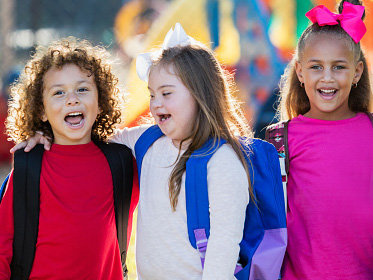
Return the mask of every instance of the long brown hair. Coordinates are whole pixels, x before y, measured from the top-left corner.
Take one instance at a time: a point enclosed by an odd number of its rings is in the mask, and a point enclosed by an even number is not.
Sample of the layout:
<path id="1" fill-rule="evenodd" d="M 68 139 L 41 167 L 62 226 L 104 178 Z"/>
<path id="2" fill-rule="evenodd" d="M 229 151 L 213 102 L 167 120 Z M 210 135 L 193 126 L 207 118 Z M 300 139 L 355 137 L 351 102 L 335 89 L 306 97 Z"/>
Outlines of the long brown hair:
<path id="1" fill-rule="evenodd" d="M 16 142 L 20 142 L 34 135 L 37 130 L 42 132 L 53 141 L 53 133 L 49 121 L 45 122 L 41 121 L 41 117 L 44 111 L 43 100 L 43 81 L 45 73 L 53 67 L 60 69 L 65 65 L 70 64 L 76 65 L 82 70 L 93 76 L 98 90 L 98 101 L 101 111 L 92 127 L 91 139 L 100 140 L 104 140 L 114 133 L 115 125 L 121 121 L 121 111 L 124 99 L 117 86 L 118 82 L 117 78 L 112 72 L 111 64 L 109 60 L 110 55 L 105 48 L 98 46 L 94 46 L 88 41 L 71 37 L 52 42 L 48 47 L 42 46 L 37 47 L 35 53 L 28 62 L 18 81 L 11 87 L 11 100 L 9 104 L 8 115 L 6 123 L 8 137 Z"/>
<path id="2" fill-rule="evenodd" d="M 331 25 L 319 26 L 316 22 L 305 29 L 299 39 L 293 58 L 285 70 L 284 74 L 281 78 L 280 85 L 280 104 L 278 110 L 278 114 L 281 120 L 291 119 L 301 114 L 307 113 L 310 109 L 310 103 L 305 91 L 305 88 L 301 86 L 296 73 L 295 67 L 295 63 L 301 60 L 305 47 L 310 38 L 315 36 L 327 34 L 332 36 L 340 40 L 344 40 L 354 54 L 355 62 L 362 61 L 364 69 L 356 88 L 352 86 L 350 93 L 348 103 L 350 110 L 354 112 L 370 112 L 372 109 L 372 93 L 368 67 L 364 53 L 361 47 L 360 42 L 356 44 L 353 40 L 339 24 L 335 25 Z M 362 1 L 356 0 L 348 1 L 344 0 L 339 3 L 338 10 L 341 14 L 344 2 L 349 2 L 356 5 L 362 5 Z M 364 12 L 362 19 L 366 16 Z"/>
<path id="3" fill-rule="evenodd" d="M 150 72 L 156 66 L 166 67 L 172 65 L 177 75 L 190 92 L 195 99 L 198 105 L 198 115 L 192 133 L 188 138 L 181 141 L 179 149 L 179 159 L 176 163 L 169 180 L 169 194 L 172 207 L 175 211 L 181 186 L 182 177 L 186 168 L 186 162 L 194 151 L 200 148 L 211 137 L 216 141 L 220 139 L 225 139 L 232 147 L 242 163 L 246 171 L 249 184 L 250 193 L 252 197 L 252 190 L 250 180 L 249 167 L 241 150 L 241 145 L 236 136 L 243 136 L 248 138 L 252 138 L 252 132 L 244 115 L 239 102 L 232 96 L 233 82 L 232 76 L 223 70 L 220 64 L 211 50 L 201 44 L 197 43 L 190 45 L 173 47 L 162 51 L 159 57 L 154 60 Z M 182 145 L 187 139 L 190 143 L 186 151 L 180 155 Z"/>

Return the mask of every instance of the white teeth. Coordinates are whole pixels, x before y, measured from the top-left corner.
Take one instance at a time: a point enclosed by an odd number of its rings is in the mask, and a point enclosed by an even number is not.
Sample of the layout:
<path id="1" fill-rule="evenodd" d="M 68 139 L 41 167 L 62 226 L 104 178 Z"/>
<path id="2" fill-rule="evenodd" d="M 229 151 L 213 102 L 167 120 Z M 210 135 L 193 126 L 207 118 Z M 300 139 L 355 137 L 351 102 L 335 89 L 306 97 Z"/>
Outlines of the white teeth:
<path id="1" fill-rule="evenodd" d="M 161 121 L 167 120 L 169 117 L 163 116 L 161 117 Z"/>
<path id="2" fill-rule="evenodd" d="M 75 113 L 71 113 L 66 116 L 73 116 L 71 117 L 75 116 L 78 116 L 83 114 L 81 112 L 77 112 Z"/>
<path id="3" fill-rule="evenodd" d="M 333 93 L 336 91 L 334 90 L 330 90 L 320 89 L 321 92 L 326 93 Z"/>

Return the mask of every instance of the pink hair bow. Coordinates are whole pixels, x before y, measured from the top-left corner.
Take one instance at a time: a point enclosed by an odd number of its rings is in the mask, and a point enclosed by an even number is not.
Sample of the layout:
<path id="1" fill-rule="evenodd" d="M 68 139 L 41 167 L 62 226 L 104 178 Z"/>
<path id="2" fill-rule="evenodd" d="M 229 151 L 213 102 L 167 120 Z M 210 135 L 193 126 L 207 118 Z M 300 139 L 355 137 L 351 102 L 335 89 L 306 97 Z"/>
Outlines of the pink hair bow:
<path id="1" fill-rule="evenodd" d="M 348 33 L 355 43 L 358 43 L 362 38 L 366 32 L 366 28 L 364 23 L 361 18 L 364 12 L 364 7 L 359 5 L 354 5 L 348 2 L 343 2 L 343 10 L 341 14 L 336 14 L 332 12 L 324 6 L 320 5 L 315 7 L 306 13 L 306 15 L 313 23 L 317 22 L 319 26 L 330 25 L 337 25 L 339 21 L 342 28 Z"/>

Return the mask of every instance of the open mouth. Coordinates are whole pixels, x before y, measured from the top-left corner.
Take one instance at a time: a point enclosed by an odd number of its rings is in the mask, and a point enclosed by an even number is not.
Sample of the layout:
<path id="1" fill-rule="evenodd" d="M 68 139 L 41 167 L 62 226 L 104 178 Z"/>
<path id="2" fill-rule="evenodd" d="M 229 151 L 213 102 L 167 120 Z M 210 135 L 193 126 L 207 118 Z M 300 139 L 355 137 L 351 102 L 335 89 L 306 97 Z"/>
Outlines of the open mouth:
<path id="1" fill-rule="evenodd" d="M 70 126 L 75 127 L 76 127 L 83 123 L 84 117 L 83 113 L 79 112 L 75 112 L 67 115 L 64 120 L 66 120 L 64 121 L 70 125 Z"/>
<path id="2" fill-rule="evenodd" d="M 163 122 L 169 119 L 171 116 L 170 114 L 164 114 L 162 115 L 158 115 L 158 116 L 160 120 L 160 122 Z"/>
<path id="3" fill-rule="evenodd" d="M 330 99 L 334 97 L 337 92 L 337 89 L 318 89 L 318 91 L 322 97 L 327 98 L 325 99 Z"/>

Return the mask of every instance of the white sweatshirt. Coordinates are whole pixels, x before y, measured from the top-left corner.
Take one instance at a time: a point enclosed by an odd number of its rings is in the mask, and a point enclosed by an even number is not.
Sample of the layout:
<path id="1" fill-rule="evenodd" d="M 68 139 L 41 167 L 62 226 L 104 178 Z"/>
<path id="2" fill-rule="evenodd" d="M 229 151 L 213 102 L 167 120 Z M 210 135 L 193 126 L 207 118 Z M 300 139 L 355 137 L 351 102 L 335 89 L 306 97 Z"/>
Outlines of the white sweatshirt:
<path id="1" fill-rule="evenodd" d="M 203 271 L 198 251 L 191 246 L 188 236 L 185 197 L 185 174 L 184 174 L 176 211 L 172 210 L 170 203 L 168 181 L 178 155 L 178 149 L 172 144 L 172 140 L 163 135 L 150 147 L 143 159 L 140 182 L 140 195 L 138 211 L 136 246 L 136 259 L 138 280 L 173 280 L 177 279 L 200 280 L 223 280 L 236 279 L 233 275 L 239 252 L 239 244 L 242 239 L 246 208 L 249 201 L 248 183 L 245 171 L 238 157 L 230 145 L 225 144 L 217 150 L 208 163 L 207 169 L 208 175 L 208 187 L 210 218 L 210 234 Z M 134 154 L 134 147 L 137 140 L 147 127 L 137 127 L 118 131 L 111 142 L 124 144 L 131 148 Z"/>

